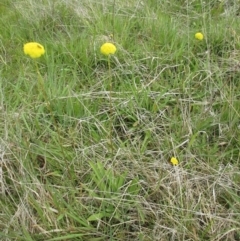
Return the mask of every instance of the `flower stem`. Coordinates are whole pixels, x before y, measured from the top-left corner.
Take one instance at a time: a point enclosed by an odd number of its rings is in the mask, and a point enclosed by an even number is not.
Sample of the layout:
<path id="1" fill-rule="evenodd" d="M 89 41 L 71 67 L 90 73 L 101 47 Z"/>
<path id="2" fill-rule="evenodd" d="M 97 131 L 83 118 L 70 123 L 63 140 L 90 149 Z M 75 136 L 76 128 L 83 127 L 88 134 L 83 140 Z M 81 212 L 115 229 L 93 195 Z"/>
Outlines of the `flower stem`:
<path id="1" fill-rule="evenodd" d="M 63 148 L 63 146 L 60 136 L 61 138 L 61 135 L 57 121 L 54 115 L 51 103 L 49 99 L 46 91 L 45 88 L 44 80 L 39 70 L 37 62 L 35 61 L 36 70 L 38 75 L 38 82 L 39 92 L 41 92 L 43 94 L 44 100 L 46 103 L 47 108 L 53 123 L 55 129 L 57 133 L 58 142 L 59 142 L 62 154 L 63 157 L 65 162 L 68 174 L 68 177 L 71 179 L 69 180 L 73 180 L 73 178 L 69 168 L 69 163 L 67 162 L 67 158 L 65 152 Z"/>
<path id="2" fill-rule="evenodd" d="M 43 94 L 44 100 L 46 103 L 47 108 L 50 114 L 52 119 L 53 119 L 54 125 L 56 128 L 56 121 L 54 117 L 52 108 L 45 89 L 44 80 L 39 70 L 37 62 L 35 61 L 36 70 L 38 75 L 38 82 L 39 92 L 41 92 Z"/>
<path id="3" fill-rule="evenodd" d="M 112 94 L 112 78 L 111 65 L 110 61 L 111 55 L 109 55 L 108 58 L 108 64 L 109 80 L 109 98 L 110 108 L 109 129 L 109 138 L 111 153 L 111 159 L 113 160 L 114 153 L 113 138 L 113 111 Z"/>

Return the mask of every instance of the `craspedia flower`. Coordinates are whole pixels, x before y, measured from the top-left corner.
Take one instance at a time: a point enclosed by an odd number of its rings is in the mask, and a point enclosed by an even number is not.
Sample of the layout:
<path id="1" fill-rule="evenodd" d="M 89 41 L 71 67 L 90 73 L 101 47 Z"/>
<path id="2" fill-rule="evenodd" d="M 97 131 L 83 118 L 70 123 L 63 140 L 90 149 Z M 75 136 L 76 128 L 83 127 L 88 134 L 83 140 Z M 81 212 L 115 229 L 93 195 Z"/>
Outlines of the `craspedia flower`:
<path id="1" fill-rule="evenodd" d="M 115 45 L 111 43 L 107 43 L 109 42 L 105 43 L 101 46 L 100 51 L 102 54 L 107 56 L 115 54 L 116 50 L 117 50 Z"/>
<path id="2" fill-rule="evenodd" d="M 23 49 L 25 54 L 30 56 L 32 58 L 38 58 L 42 56 L 45 52 L 45 51 L 44 47 L 40 44 L 36 42 L 29 42 L 25 44 L 24 45 Z"/>
<path id="3" fill-rule="evenodd" d="M 170 161 L 173 166 L 177 166 L 179 162 L 178 162 L 177 158 L 173 157 L 170 159 Z"/>
<path id="4" fill-rule="evenodd" d="M 202 33 L 201 32 L 197 32 L 195 35 L 195 38 L 198 40 L 203 40 L 204 37 Z"/>

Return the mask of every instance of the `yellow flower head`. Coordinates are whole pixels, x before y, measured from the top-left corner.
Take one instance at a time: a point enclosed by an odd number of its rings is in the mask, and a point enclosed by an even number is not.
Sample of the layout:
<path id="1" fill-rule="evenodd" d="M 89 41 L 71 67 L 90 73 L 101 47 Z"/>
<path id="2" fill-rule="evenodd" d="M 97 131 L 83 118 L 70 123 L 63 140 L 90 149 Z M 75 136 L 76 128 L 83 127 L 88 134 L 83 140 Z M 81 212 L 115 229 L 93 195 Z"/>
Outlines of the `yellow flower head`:
<path id="1" fill-rule="evenodd" d="M 172 157 L 170 160 L 170 161 L 173 166 L 177 166 L 179 162 L 178 161 L 175 157 Z"/>
<path id="2" fill-rule="evenodd" d="M 201 32 L 197 32 L 195 35 L 195 38 L 198 40 L 203 40 L 204 37 L 202 33 Z"/>
<path id="3" fill-rule="evenodd" d="M 107 43 L 109 42 L 105 43 L 101 46 L 100 51 L 102 54 L 107 56 L 111 54 L 114 54 L 116 51 L 117 50 L 115 45 L 111 43 Z"/>
<path id="4" fill-rule="evenodd" d="M 24 44 L 24 45 L 23 49 L 25 54 L 30 56 L 32 58 L 38 58 L 44 54 L 45 52 L 45 51 L 44 47 L 40 44 L 36 42 L 31 42 Z"/>

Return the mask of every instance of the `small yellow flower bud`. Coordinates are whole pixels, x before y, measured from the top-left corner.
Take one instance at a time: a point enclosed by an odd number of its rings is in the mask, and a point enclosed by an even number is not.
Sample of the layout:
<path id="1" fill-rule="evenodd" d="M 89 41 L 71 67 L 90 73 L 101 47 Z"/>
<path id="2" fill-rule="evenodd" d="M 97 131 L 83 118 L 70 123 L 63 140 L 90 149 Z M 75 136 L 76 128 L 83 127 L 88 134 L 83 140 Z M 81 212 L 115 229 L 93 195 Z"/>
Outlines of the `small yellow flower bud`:
<path id="1" fill-rule="evenodd" d="M 30 56 L 32 58 L 38 58 L 44 54 L 45 52 L 45 51 L 44 47 L 40 44 L 36 42 L 31 42 L 24 44 L 24 45 L 23 49 L 25 54 Z"/>
<path id="2" fill-rule="evenodd" d="M 195 38 L 199 40 L 203 40 L 204 37 L 202 33 L 200 32 L 199 32 L 195 34 Z"/>
<path id="3" fill-rule="evenodd" d="M 172 157 L 170 160 L 170 161 L 173 166 L 177 166 L 179 162 L 178 161 L 175 157 Z"/>
<path id="4" fill-rule="evenodd" d="M 117 50 L 115 45 L 111 43 L 105 43 L 101 46 L 100 51 L 102 54 L 107 56 L 111 54 L 114 54 L 116 51 Z"/>

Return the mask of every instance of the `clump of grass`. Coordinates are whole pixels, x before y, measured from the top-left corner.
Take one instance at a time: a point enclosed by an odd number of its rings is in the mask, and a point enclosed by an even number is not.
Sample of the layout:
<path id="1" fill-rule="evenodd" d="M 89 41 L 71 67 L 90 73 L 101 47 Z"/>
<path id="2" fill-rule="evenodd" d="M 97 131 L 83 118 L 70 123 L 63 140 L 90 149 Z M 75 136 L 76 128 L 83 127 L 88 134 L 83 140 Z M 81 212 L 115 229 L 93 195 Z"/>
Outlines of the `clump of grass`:
<path id="1" fill-rule="evenodd" d="M 55 2 L 26 0 L 15 3 L 5 0 L 0 3 L 1 20 L 0 72 L 1 80 L 0 87 L 1 129 L 0 152 L 0 207 L 1 211 L 0 226 L 0 240 L 138 240 L 238 240 L 240 236 L 239 225 L 239 107 L 238 103 L 239 95 L 239 21 L 233 8 L 239 1 L 225 2 L 214 1 L 210 3 L 199 1 L 165 1 L 158 4 L 154 1 L 121 1 L 111 2 L 81 1 Z M 38 90 L 38 75 L 22 51 L 22 44 L 30 41 L 39 41 L 46 47 L 46 55 L 38 61 L 39 73 L 44 80 L 45 100 Z M 111 59 L 111 117 L 109 113 L 109 65 L 98 51 L 103 42 L 113 42 L 112 33 L 118 49 L 117 56 Z M 111 158 L 109 158 L 109 133 L 111 125 L 111 139 L 114 144 Z M 194 36 L 198 31 L 204 34 L 203 41 L 198 41 Z M 177 166 L 171 166 L 170 157 L 176 157 L 179 162 Z M 52 103 L 50 114 L 46 107 L 46 102 Z M 52 115 L 57 123 L 55 129 Z"/>

